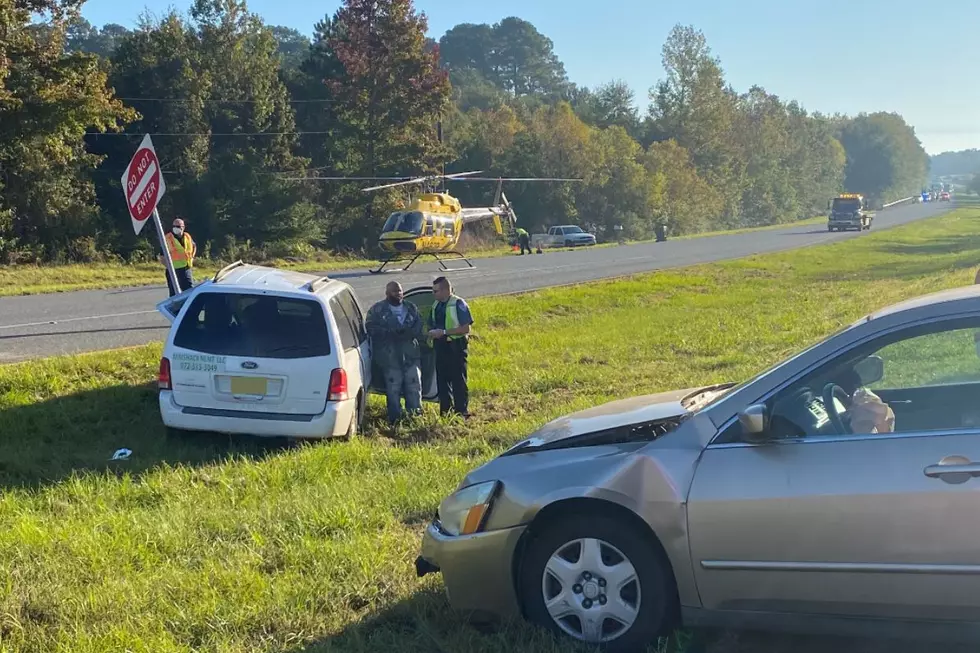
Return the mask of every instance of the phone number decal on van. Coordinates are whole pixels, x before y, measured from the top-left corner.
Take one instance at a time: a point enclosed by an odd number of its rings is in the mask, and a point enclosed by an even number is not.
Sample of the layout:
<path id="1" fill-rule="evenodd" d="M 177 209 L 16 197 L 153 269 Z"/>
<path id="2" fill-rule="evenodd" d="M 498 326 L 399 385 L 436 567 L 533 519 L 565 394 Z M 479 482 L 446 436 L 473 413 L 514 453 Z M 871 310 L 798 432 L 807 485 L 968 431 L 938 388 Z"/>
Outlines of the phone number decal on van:
<path id="1" fill-rule="evenodd" d="M 195 354 L 186 354 L 181 353 L 173 355 L 173 359 L 179 370 L 197 372 L 210 372 L 225 371 L 226 357 L 222 356 Z"/>

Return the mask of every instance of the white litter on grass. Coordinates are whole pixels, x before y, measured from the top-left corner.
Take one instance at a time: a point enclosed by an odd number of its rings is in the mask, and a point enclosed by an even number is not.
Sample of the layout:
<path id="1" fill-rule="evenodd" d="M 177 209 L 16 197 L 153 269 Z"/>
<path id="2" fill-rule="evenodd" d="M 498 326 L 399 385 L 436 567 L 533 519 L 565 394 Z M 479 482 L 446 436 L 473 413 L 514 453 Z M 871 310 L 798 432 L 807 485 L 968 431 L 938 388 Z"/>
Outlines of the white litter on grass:
<path id="1" fill-rule="evenodd" d="M 121 448 L 116 451 L 110 459 L 111 461 L 120 460 L 128 460 L 132 453 L 132 451 L 125 448 Z"/>

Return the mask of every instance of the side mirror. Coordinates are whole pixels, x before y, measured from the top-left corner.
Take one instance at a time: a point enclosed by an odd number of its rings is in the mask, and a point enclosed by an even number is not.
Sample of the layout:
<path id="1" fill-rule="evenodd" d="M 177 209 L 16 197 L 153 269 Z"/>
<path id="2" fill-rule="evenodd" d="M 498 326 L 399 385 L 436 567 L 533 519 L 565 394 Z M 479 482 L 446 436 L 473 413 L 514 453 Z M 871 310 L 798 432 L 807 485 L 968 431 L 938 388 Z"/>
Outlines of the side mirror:
<path id="1" fill-rule="evenodd" d="M 884 377 L 884 364 L 882 359 L 876 355 L 871 355 L 856 364 L 853 369 L 855 373 L 859 378 L 862 385 L 870 385 L 879 381 Z"/>
<path id="2" fill-rule="evenodd" d="M 760 444 L 767 441 L 766 431 L 767 429 L 767 413 L 765 404 L 755 404 L 748 407 L 738 414 L 738 419 L 742 429 L 742 435 L 744 440 L 749 443 L 756 444 Z"/>

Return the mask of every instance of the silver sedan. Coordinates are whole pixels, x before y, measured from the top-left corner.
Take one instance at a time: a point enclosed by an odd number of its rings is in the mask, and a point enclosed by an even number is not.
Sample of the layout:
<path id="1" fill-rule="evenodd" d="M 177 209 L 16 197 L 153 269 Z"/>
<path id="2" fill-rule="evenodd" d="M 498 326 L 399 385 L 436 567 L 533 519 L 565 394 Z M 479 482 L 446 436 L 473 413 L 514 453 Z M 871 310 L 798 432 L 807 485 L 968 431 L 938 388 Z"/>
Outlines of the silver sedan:
<path id="1" fill-rule="evenodd" d="M 452 607 L 475 616 L 524 617 L 566 636 L 618 650 L 633 650 L 681 624 L 767 628 L 843 633 L 904 632 L 946 637 L 972 634 L 980 621 L 980 285 L 917 298 L 876 312 L 744 383 L 691 389 L 618 401 L 558 419 L 466 476 L 455 493 L 444 500 L 424 536 L 417 573 L 441 572 Z"/>

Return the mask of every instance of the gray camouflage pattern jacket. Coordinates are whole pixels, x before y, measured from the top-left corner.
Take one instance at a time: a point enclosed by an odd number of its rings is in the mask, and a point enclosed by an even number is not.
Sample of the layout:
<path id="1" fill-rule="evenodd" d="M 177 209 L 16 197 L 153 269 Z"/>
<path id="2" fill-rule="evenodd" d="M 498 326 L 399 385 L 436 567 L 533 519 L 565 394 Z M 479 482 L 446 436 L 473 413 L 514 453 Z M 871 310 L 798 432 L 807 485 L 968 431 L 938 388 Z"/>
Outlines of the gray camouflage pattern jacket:
<path id="1" fill-rule="evenodd" d="M 417 308 L 412 302 L 404 302 L 406 313 L 404 323 L 400 323 L 391 311 L 387 299 L 374 304 L 367 313 L 366 322 L 367 331 L 371 342 L 373 359 L 383 368 L 419 365 L 421 358 L 420 342 L 424 341 L 424 321 Z"/>

